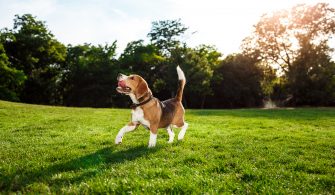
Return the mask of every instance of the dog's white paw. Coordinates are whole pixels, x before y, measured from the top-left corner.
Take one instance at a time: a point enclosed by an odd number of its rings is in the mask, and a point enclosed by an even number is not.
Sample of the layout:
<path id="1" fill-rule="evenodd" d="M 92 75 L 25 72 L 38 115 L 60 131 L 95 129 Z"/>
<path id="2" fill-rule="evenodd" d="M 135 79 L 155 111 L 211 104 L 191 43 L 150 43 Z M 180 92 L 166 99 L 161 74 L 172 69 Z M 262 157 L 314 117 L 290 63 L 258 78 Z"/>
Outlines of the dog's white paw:
<path id="1" fill-rule="evenodd" d="M 178 140 L 182 140 L 184 138 L 186 131 L 188 127 L 188 123 L 185 122 L 185 123 L 178 135 Z"/>
<path id="2" fill-rule="evenodd" d="M 150 136 L 148 148 L 150 148 L 155 147 L 156 144 L 157 134 L 155 134 L 150 131 Z"/>
<path id="3" fill-rule="evenodd" d="M 182 140 L 184 138 L 186 131 L 181 131 L 178 135 L 178 140 Z"/>
<path id="4" fill-rule="evenodd" d="M 156 143 L 151 143 L 149 142 L 148 148 L 152 148 L 155 147 Z"/>
<path id="5" fill-rule="evenodd" d="M 169 140 L 168 143 L 173 143 L 175 135 L 174 133 L 169 136 Z"/>
<path id="6" fill-rule="evenodd" d="M 122 142 L 122 137 L 117 136 L 115 139 L 115 144 L 121 144 Z"/>

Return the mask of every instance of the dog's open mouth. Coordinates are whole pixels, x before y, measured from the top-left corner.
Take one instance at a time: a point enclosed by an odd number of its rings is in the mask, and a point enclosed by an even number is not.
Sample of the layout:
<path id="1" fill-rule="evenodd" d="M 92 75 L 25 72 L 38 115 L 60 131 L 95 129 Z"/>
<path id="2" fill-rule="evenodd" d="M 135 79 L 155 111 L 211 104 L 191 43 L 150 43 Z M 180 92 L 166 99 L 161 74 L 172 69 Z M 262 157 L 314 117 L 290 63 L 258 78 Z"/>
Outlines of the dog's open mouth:
<path id="1" fill-rule="evenodd" d="M 126 94 L 130 93 L 131 92 L 131 88 L 127 86 L 125 82 L 123 81 L 119 81 L 118 83 L 118 87 L 116 89 L 119 93 Z"/>
<path id="2" fill-rule="evenodd" d="M 127 87 L 121 87 L 119 85 L 116 89 L 119 93 L 126 94 L 127 94 L 131 92 L 131 88 Z"/>

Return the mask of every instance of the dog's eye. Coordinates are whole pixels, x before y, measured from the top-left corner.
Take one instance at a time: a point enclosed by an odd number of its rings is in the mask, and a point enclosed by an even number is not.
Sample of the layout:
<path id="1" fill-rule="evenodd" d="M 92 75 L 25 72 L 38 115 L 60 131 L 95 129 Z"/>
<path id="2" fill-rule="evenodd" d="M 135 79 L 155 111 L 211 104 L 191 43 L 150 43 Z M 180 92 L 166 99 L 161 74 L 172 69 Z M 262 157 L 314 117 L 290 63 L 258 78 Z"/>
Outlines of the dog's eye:
<path id="1" fill-rule="evenodd" d="M 129 78 L 132 80 L 134 80 L 134 77 L 132 76 Z"/>

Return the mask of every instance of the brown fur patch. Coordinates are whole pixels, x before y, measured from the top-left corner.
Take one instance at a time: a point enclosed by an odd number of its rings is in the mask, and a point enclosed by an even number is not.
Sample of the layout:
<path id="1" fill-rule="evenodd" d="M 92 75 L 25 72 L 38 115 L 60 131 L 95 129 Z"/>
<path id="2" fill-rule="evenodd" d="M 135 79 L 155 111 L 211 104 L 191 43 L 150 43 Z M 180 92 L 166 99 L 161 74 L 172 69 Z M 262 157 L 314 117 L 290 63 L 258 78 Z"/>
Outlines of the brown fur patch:
<path id="1" fill-rule="evenodd" d="M 139 83 L 135 91 L 135 95 L 137 99 L 140 99 L 149 92 L 149 89 L 147 84 L 145 80 L 144 82 L 144 79 L 140 79 L 139 82 Z"/>

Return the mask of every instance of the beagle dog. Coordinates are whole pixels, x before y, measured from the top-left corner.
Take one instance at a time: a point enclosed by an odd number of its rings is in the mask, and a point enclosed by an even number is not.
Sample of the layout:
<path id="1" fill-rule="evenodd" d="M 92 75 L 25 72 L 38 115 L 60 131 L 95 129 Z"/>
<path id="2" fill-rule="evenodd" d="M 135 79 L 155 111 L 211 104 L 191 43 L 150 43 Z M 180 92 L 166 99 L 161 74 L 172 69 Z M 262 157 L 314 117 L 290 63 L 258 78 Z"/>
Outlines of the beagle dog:
<path id="1" fill-rule="evenodd" d="M 165 128 L 169 135 L 169 139 L 168 143 L 172 143 L 175 135 L 171 127 L 175 127 L 182 128 L 178 135 L 178 140 L 182 140 L 189 125 L 184 120 L 184 115 L 185 111 L 181 101 L 182 99 L 183 92 L 186 81 L 184 73 L 178 65 L 177 67 L 177 71 L 179 82 L 179 86 L 175 97 L 164 101 L 161 101 L 151 95 L 152 93 L 148 86 L 147 82 L 139 75 L 131 75 L 127 76 L 122 74 L 118 74 L 118 87 L 116 88 L 117 92 L 130 96 L 133 103 L 131 114 L 131 121 L 119 131 L 115 139 L 115 144 L 120 144 L 125 133 L 135 130 L 140 125 L 142 125 L 150 131 L 149 148 L 155 146 L 158 132 L 158 128 Z"/>

